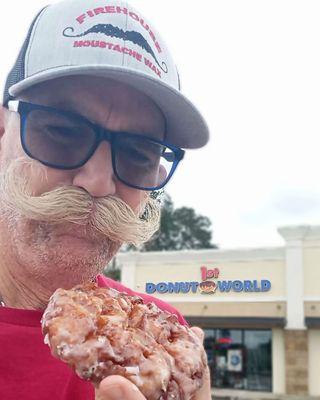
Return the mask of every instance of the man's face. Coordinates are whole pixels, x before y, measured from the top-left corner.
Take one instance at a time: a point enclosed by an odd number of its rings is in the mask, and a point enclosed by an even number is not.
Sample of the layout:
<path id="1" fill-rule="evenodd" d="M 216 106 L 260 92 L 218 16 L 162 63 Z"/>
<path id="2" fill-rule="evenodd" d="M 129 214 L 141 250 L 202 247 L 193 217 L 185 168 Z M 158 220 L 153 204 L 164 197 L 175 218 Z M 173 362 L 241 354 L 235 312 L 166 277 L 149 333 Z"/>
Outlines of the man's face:
<path id="1" fill-rule="evenodd" d="M 18 213 L 12 215 L 0 211 L 1 240 L 19 264 L 23 264 L 30 276 L 37 274 L 50 277 L 58 273 L 66 274 L 66 286 L 95 276 L 112 257 L 118 249 L 121 243 L 115 242 L 104 236 L 93 232 L 86 226 L 69 223 L 59 224 L 32 220 Z M 49 106 L 63 110 L 76 112 L 93 122 L 112 131 L 126 132 L 145 135 L 158 139 L 164 138 L 165 121 L 160 111 L 153 102 L 141 93 L 128 86 L 98 78 L 81 76 L 64 78 L 48 82 L 33 88 L 24 94 L 20 99 L 31 103 Z M 33 196 L 39 196 L 60 187 L 73 187 L 82 189 L 95 199 L 111 196 L 119 198 L 137 213 L 147 196 L 146 192 L 127 186 L 116 178 L 113 171 L 109 142 L 103 141 L 86 164 L 79 168 L 71 170 L 60 170 L 47 167 L 33 160 L 31 168 L 19 169 L 19 173 L 27 175 L 29 186 Z M 8 120 L 1 140 L 0 161 L 1 172 L 5 171 L 13 160 L 26 156 L 21 146 L 19 114 L 14 113 Z"/>

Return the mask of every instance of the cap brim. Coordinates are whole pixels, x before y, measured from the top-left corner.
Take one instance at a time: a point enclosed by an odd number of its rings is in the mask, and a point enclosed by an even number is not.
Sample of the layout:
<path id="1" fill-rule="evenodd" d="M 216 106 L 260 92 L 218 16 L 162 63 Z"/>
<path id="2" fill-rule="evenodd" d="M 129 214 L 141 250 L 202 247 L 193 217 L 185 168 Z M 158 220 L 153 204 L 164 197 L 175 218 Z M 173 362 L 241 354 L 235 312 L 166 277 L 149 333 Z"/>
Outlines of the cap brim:
<path id="1" fill-rule="evenodd" d="M 208 142 L 209 136 L 209 129 L 203 117 L 197 109 L 182 93 L 157 79 L 127 67 L 116 67 L 101 65 L 88 65 L 84 66 L 65 66 L 43 71 L 27 78 L 10 87 L 9 91 L 10 95 L 17 97 L 21 92 L 34 85 L 49 80 L 65 76 L 74 75 L 90 75 L 117 80 L 132 86 L 150 97 L 160 108 L 166 119 L 166 128 L 167 126 L 166 138 L 170 143 L 183 148 L 199 148 L 203 146 Z"/>

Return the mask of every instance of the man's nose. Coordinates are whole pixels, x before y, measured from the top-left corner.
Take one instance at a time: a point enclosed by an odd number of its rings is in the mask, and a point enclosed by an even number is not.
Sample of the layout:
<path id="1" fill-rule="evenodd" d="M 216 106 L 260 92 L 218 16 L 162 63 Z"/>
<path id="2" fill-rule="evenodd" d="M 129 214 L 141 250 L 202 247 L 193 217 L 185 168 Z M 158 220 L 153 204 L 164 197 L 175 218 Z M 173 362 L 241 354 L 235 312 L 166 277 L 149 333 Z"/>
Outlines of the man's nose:
<path id="1" fill-rule="evenodd" d="M 100 143 L 98 147 L 87 163 L 78 169 L 73 179 L 73 185 L 84 189 L 94 197 L 104 197 L 110 195 L 114 195 L 116 191 L 115 176 L 113 170 L 111 148 L 109 143 L 105 142 Z"/>

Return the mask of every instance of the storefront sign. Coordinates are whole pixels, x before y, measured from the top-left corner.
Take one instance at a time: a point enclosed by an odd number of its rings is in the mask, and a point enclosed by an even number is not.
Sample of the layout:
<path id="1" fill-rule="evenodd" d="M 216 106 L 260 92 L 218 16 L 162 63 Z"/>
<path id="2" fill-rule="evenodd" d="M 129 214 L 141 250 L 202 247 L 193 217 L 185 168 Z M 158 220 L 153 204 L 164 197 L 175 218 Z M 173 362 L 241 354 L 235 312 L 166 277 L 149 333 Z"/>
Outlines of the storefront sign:
<path id="1" fill-rule="evenodd" d="M 243 371 L 242 370 L 242 351 L 239 349 L 229 349 L 227 352 L 227 367 L 228 371 L 239 372 Z"/>
<path id="2" fill-rule="evenodd" d="M 218 279 L 221 271 L 217 268 L 209 269 L 203 265 L 200 269 L 201 275 L 201 281 L 183 282 L 161 282 L 157 283 L 149 282 L 146 283 L 146 293 L 150 294 L 157 293 L 163 294 L 168 293 L 195 293 L 199 292 L 203 294 L 212 294 L 217 291 L 224 292 L 266 292 L 271 290 L 271 283 L 268 279 L 258 280 L 222 280 Z"/>

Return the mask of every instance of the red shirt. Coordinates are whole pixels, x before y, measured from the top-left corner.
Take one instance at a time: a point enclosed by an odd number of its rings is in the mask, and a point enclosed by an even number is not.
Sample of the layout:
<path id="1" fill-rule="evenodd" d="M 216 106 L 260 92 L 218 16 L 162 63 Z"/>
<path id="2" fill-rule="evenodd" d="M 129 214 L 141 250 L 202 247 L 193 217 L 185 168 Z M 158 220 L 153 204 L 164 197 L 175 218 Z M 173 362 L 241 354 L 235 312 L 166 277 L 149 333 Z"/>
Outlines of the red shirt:
<path id="1" fill-rule="evenodd" d="M 64 363 L 51 356 L 50 348 L 43 341 L 40 322 L 42 315 L 42 311 L 16 309 L 5 307 L 0 307 L 0 399 L 9 400 L 94 400 L 94 390 L 91 384 L 81 379 Z M 165 302 L 151 296 L 134 292 L 121 284 L 103 276 L 97 276 L 97 282 L 100 287 L 110 287 L 129 294 L 137 294 L 143 298 L 145 302 L 153 302 L 160 308 L 176 315 L 182 325 L 187 323 L 177 310 Z"/>

